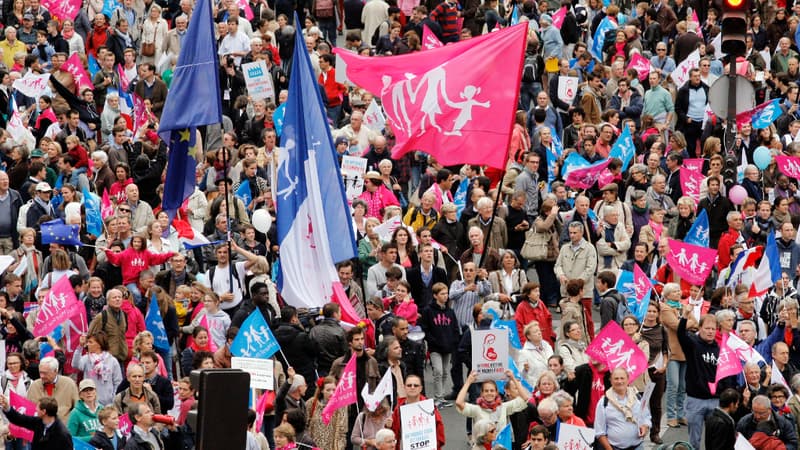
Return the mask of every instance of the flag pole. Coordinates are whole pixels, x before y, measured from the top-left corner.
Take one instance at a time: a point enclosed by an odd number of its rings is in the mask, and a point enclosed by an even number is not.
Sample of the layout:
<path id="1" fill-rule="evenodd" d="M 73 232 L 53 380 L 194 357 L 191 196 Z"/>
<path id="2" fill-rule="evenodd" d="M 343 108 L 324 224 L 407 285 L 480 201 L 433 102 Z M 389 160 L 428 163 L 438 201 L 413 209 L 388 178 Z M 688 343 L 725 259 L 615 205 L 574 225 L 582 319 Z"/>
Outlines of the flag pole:
<path id="1" fill-rule="evenodd" d="M 492 230 L 502 196 L 503 180 L 506 174 L 508 166 L 508 162 L 510 151 L 510 143 L 516 121 L 516 113 L 519 109 L 519 90 L 517 88 L 515 104 L 518 106 L 513 110 L 514 117 L 509 127 L 505 151 L 505 162 L 497 189 L 497 194 L 494 205 L 492 214 L 484 240 L 483 251 L 479 261 L 478 268 L 483 268 L 485 261 Z M 527 45 L 522 47 L 522 50 L 519 56 L 520 61 L 524 60 L 525 53 L 527 49 Z M 521 83 L 522 71 L 518 71 L 517 78 L 517 82 L 514 86 L 519 86 Z M 527 32 L 526 37 L 527 40 Z"/>
<path id="2" fill-rule="evenodd" d="M 226 217 L 227 243 L 228 259 L 229 284 L 230 292 L 233 293 L 233 257 L 231 239 L 232 233 L 231 233 L 230 202 L 236 200 L 236 196 L 230 194 L 227 181 L 223 179 L 223 184 L 225 187 L 225 192 L 224 197 L 226 205 L 225 211 Z M 223 147 L 223 178 L 228 178 L 228 149 Z M 234 181 L 231 180 L 231 189 Z"/>

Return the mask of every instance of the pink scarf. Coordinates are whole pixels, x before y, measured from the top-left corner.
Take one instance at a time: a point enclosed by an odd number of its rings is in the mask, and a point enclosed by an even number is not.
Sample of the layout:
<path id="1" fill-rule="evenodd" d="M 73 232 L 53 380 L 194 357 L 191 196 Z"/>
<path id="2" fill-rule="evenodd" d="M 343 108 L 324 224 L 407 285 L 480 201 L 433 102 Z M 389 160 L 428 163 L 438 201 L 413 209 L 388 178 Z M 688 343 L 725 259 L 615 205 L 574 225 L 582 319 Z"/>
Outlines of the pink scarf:
<path id="1" fill-rule="evenodd" d="M 651 220 L 650 220 L 648 224 L 649 224 L 654 233 L 656 241 L 660 240 L 660 236 L 663 230 L 663 223 L 657 223 Z"/>

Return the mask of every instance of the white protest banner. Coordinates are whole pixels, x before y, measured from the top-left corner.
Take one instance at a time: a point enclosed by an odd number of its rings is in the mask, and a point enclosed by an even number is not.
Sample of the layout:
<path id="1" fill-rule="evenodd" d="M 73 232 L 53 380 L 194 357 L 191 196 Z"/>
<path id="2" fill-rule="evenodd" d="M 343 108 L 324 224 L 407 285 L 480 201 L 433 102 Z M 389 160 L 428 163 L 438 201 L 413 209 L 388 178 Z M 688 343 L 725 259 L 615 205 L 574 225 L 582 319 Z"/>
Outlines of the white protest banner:
<path id="1" fill-rule="evenodd" d="M 251 374 L 250 388 L 257 389 L 263 389 L 274 390 L 274 362 L 270 359 L 248 358 L 235 356 L 231 358 L 231 368 L 236 369 L 240 369 Z"/>
<path id="2" fill-rule="evenodd" d="M 488 330 L 473 330 L 471 336 L 472 340 L 471 344 L 472 352 L 472 369 L 477 375 L 477 381 L 494 380 L 506 379 L 505 370 L 509 368 L 506 365 L 508 360 L 509 348 L 508 329 L 490 329 Z"/>
<path id="3" fill-rule="evenodd" d="M 582 450 L 589 450 L 593 449 L 595 438 L 595 431 L 591 428 L 576 426 L 563 423 L 559 424 L 557 444 L 559 449 Z"/>
<path id="4" fill-rule="evenodd" d="M 563 76 L 559 76 L 558 91 L 558 97 L 568 104 L 571 104 L 577 94 L 577 90 L 579 79 L 578 77 Z"/>
<path id="5" fill-rule="evenodd" d="M 437 449 L 436 424 L 433 399 L 426 400 L 401 406 L 400 410 L 402 450 L 432 450 Z"/>
<path id="6" fill-rule="evenodd" d="M 737 433 L 737 438 L 735 442 L 734 450 L 756 450 L 753 446 L 747 439 L 744 435 Z"/>
<path id="7" fill-rule="evenodd" d="M 699 50 L 695 50 L 686 57 L 676 68 L 671 74 L 671 77 L 677 88 L 682 87 L 689 78 L 690 69 L 698 68 L 699 66 L 700 57 Z"/>
<path id="8" fill-rule="evenodd" d="M 242 68 L 247 89 L 250 96 L 253 100 L 257 100 L 271 98 L 276 98 L 273 83 L 272 76 L 266 66 L 266 63 L 262 60 L 259 61 L 243 64 Z"/>
<path id="9" fill-rule="evenodd" d="M 20 92 L 25 96 L 37 99 L 43 94 L 44 94 L 48 86 L 50 75 L 49 73 L 38 75 L 31 71 L 30 71 L 23 77 L 18 79 L 13 82 L 13 88 Z"/>
<path id="10" fill-rule="evenodd" d="M 363 192 L 364 182 L 364 177 L 367 167 L 367 159 L 355 156 L 346 155 L 342 157 L 341 171 L 346 191 L 346 195 L 349 202 L 351 202 Z"/>
<path id="11" fill-rule="evenodd" d="M 15 258 L 11 255 L 0 255 L 0 274 L 1 274 L 6 271 L 6 270 L 9 266 L 15 262 Z M 27 262 L 25 258 L 21 261 L 25 261 L 27 266 Z"/>
<path id="12" fill-rule="evenodd" d="M 379 132 L 384 130 L 385 126 L 386 118 L 381 107 L 377 103 L 374 97 L 365 111 L 363 121 L 364 125 L 367 125 L 370 130 L 374 130 Z"/>

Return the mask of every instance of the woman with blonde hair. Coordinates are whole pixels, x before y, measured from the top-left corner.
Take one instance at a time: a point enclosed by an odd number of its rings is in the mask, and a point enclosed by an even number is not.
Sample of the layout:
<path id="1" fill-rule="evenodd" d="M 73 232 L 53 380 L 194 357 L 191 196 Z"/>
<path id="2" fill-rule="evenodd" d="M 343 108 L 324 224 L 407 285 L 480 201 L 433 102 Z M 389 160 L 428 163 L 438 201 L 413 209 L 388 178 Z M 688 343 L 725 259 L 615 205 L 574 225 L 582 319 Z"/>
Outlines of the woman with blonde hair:
<path id="1" fill-rule="evenodd" d="M 166 21 L 161 16 L 162 8 L 153 2 L 150 7 L 147 18 L 143 21 L 139 52 L 140 58 L 139 63 L 150 63 L 154 65 L 159 62 L 164 49 L 164 44 L 166 40 L 168 29 Z"/>

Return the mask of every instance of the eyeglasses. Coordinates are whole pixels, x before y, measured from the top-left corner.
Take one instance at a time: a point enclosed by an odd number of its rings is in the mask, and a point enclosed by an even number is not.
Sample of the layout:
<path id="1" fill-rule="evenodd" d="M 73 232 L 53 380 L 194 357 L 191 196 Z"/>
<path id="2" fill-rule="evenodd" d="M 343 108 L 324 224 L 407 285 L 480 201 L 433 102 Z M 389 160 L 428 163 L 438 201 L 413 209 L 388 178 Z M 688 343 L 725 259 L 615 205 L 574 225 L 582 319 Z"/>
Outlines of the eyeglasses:
<path id="1" fill-rule="evenodd" d="M 119 211 L 122 212 L 131 212 L 131 209 L 127 208 L 119 208 Z"/>
<path id="2" fill-rule="evenodd" d="M 406 384 L 405 386 L 408 388 L 417 388 L 421 387 L 421 384 Z"/>
<path id="3" fill-rule="evenodd" d="M 785 398 L 785 396 L 781 394 L 778 394 L 770 396 L 771 399 L 780 399 Z"/>
<path id="4" fill-rule="evenodd" d="M 661 52 L 663 51 L 664 52 L 667 50 L 662 48 L 657 48 L 656 51 Z"/>

